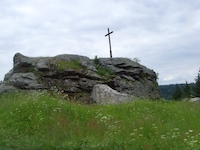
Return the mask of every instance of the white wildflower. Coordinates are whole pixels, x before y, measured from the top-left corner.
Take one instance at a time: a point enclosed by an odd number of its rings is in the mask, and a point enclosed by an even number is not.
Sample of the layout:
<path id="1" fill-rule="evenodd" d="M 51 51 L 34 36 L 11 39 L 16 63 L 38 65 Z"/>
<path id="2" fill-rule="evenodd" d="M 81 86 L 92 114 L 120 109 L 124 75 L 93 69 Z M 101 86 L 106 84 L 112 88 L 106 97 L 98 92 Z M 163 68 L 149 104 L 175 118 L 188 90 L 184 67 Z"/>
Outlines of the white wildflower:
<path id="1" fill-rule="evenodd" d="M 194 132 L 192 131 L 194 130 L 189 130 L 190 133 Z"/>

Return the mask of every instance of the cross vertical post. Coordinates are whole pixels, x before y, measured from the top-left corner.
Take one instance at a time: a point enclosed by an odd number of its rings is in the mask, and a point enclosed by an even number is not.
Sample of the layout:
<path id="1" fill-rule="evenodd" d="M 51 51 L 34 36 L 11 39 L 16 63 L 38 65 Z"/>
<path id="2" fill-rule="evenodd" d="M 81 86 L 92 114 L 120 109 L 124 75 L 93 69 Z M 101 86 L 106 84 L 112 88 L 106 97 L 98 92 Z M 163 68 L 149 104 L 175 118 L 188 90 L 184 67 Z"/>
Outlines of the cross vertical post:
<path id="1" fill-rule="evenodd" d="M 114 33 L 112 32 L 114 31 L 110 32 L 108 27 L 108 34 L 104 35 L 107 36 L 108 36 L 109 40 L 110 53 L 110 58 L 112 58 L 112 54 L 111 45 L 110 34 Z"/>

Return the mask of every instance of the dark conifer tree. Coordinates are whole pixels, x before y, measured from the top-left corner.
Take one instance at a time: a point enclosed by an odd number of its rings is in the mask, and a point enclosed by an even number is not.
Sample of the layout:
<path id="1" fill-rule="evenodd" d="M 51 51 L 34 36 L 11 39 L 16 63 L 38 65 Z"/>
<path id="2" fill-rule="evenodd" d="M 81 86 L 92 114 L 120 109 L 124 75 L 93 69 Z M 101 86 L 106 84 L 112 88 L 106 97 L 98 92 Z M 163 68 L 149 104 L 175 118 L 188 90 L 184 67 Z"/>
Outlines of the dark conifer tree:
<path id="1" fill-rule="evenodd" d="M 186 84 L 184 89 L 183 90 L 183 97 L 186 98 L 190 98 L 191 94 L 191 88 L 189 84 L 188 84 L 186 80 Z"/>
<path id="2" fill-rule="evenodd" d="M 172 94 L 172 99 L 177 101 L 182 99 L 183 95 L 182 97 L 182 92 L 178 85 L 176 83 L 176 89 L 173 95 Z"/>
<path id="3" fill-rule="evenodd" d="M 200 97 L 200 68 L 196 79 L 194 80 L 196 81 L 194 89 L 195 95 L 196 97 Z"/>

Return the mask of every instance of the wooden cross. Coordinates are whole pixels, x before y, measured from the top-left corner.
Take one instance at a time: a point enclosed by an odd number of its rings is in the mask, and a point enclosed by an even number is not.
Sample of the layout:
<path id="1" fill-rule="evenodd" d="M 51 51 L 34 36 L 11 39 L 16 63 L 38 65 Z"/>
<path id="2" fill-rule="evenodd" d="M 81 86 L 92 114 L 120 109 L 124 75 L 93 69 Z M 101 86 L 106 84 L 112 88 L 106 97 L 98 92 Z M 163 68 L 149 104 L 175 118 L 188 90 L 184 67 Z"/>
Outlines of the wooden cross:
<path id="1" fill-rule="evenodd" d="M 108 34 L 104 35 L 107 36 L 108 36 L 109 40 L 110 53 L 110 58 L 112 58 L 112 54 L 111 45 L 110 34 L 114 33 L 112 32 L 114 31 L 110 32 L 108 27 Z"/>

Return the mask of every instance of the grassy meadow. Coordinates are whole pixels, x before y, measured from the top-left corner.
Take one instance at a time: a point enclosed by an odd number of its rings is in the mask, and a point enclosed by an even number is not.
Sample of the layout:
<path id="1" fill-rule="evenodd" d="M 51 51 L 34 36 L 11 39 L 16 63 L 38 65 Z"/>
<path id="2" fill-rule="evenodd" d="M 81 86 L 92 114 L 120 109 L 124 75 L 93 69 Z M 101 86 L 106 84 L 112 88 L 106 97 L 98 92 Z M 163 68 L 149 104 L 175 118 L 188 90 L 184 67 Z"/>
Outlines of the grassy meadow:
<path id="1" fill-rule="evenodd" d="M 57 93 L 51 94 L 45 91 L 39 91 L 30 93 L 22 92 L 8 93 L 0 96 L 0 150 L 84 150 L 200 150 L 200 104 L 187 102 L 152 101 L 142 100 L 127 103 L 111 105 L 95 105 L 97 104 L 88 105 L 68 100 L 64 95 Z"/>

